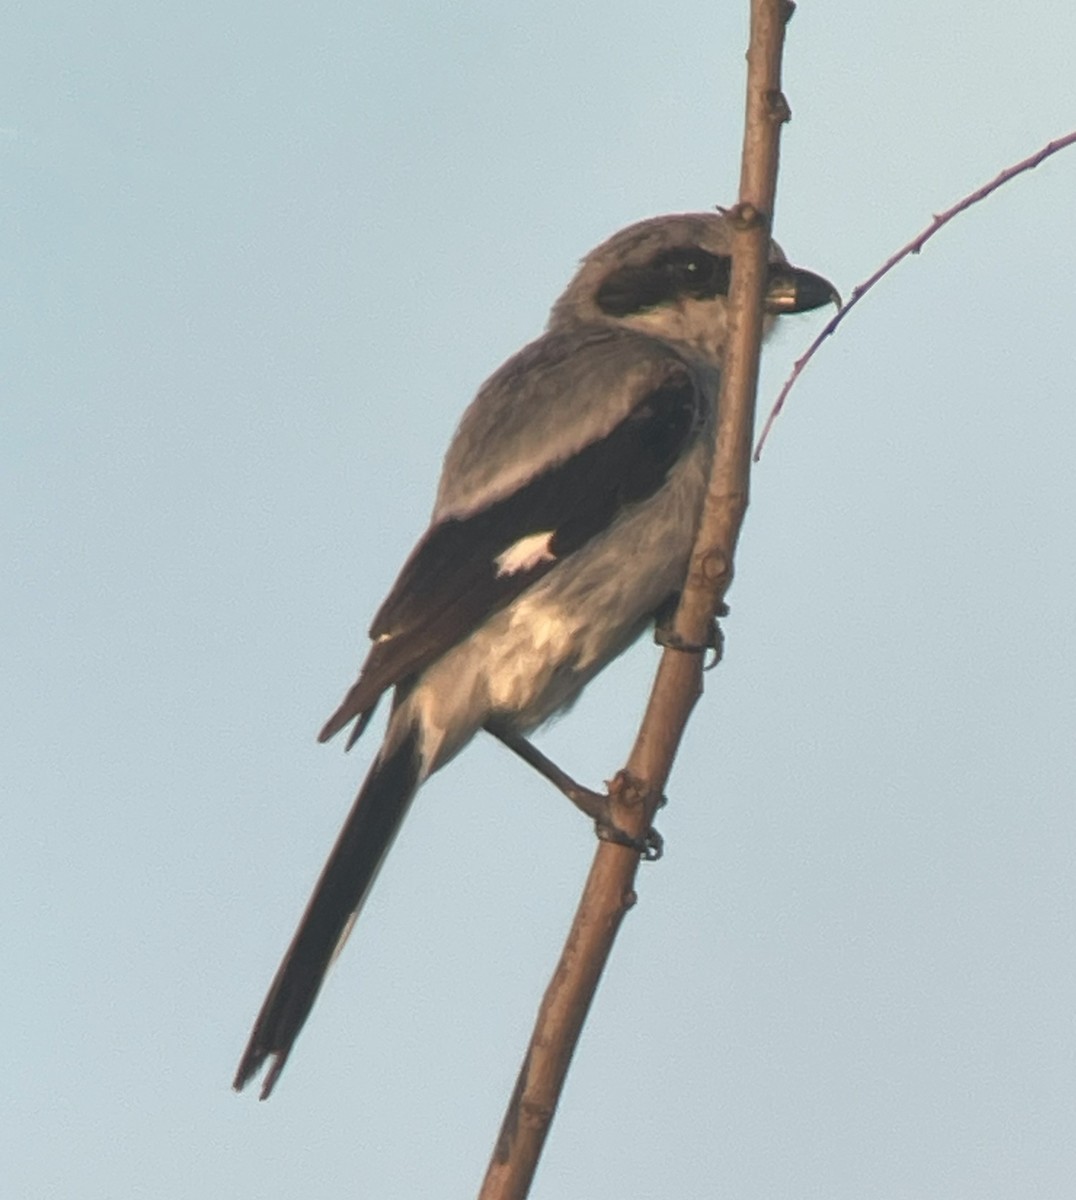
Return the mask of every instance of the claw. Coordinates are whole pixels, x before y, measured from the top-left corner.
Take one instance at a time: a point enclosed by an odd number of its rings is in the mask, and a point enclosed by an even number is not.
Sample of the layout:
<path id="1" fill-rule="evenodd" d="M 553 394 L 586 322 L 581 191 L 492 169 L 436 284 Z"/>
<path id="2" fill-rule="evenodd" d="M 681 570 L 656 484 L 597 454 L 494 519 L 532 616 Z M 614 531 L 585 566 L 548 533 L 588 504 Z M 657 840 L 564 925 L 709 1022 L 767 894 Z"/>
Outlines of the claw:
<path id="1" fill-rule="evenodd" d="M 599 840 L 626 847 L 638 853 L 643 861 L 651 862 L 659 860 L 663 856 L 664 841 L 661 834 L 652 826 L 642 837 L 634 837 L 608 820 L 596 819 L 595 830 Z"/>
<path id="2" fill-rule="evenodd" d="M 708 663 L 704 663 L 703 669 L 708 671 L 714 668 L 722 658 L 724 643 L 723 633 L 717 619 L 729 614 L 728 605 L 722 604 L 717 614 L 711 621 L 706 640 L 702 643 L 689 642 L 670 626 L 659 623 L 655 626 L 654 637 L 655 642 L 665 648 L 689 653 L 706 654 L 709 650 L 713 656 Z"/>

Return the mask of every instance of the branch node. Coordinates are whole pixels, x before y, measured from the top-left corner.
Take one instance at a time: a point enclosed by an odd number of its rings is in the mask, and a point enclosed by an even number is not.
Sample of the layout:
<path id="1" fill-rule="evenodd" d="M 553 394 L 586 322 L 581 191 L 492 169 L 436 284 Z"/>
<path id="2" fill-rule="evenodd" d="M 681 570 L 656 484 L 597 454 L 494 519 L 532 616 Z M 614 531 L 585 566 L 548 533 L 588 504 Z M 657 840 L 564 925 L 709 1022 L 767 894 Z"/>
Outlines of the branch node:
<path id="1" fill-rule="evenodd" d="M 529 1099 L 524 1099 L 520 1106 L 519 1115 L 521 1124 L 541 1129 L 547 1127 L 552 1119 L 554 1108 L 548 1105 L 539 1103 Z"/>
<path id="2" fill-rule="evenodd" d="M 645 805 L 652 795 L 652 789 L 643 781 L 630 774 L 627 770 L 621 769 L 607 785 L 610 798 L 614 803 L 629 809 L 637 809 Z"/>
<path id="3" fill-rule="evenodd" d="M 790 106 L 783 92 L 779 90 L 771 90 L 764 95 L 767 109 L 767 115 L 770 120 L 780 124 L 790 122 L 792 115 Z"/>
<path id="4" fill-rule="evenodd" d="M 700 564 L 700 572 L 704 581 L 711 586 L 723 580 L 730 579 L 732 573 L 730 559 L 720 547 L 708 551 L 703 557 Z"/>
<path id="5" fill-rule="evenodd" d="M 730 221 L 737 230 L 746 231 L 758 228 L 768 228 L 768 220 L 765 214 L 749 202 L 740 202 L 727 211 L 727 215 Z"/>

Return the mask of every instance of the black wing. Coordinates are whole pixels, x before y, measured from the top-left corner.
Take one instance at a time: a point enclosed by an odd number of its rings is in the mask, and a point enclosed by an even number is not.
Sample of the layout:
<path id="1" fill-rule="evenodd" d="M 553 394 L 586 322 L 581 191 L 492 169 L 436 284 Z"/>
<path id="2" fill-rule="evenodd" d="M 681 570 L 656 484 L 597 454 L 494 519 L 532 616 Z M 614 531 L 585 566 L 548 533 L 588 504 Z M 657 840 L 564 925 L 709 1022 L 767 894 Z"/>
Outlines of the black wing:
<path id="1" fill-rule="evenodd" d="M 610 433 L 530 480 L 517 491 L 465 517 L 446 519 L 433 526 L 414 550 L 374 620 L 369 634 L 375 641 L 359 679 L 318 736 L 324 742 L 356 717 L 360 719 L 348 743 L 349 747 L 363 730 L 382 692 L 428 666 L 566 558 L 610 526 L 625 508 L 656 493 L 699 427 L 703 405 L 695 381 L 685 367 L 677 365 Z M 549 534 L 548 544 L 539 542 L 539 553 L 505 565 L 504 554 L 525 538 Z"/>

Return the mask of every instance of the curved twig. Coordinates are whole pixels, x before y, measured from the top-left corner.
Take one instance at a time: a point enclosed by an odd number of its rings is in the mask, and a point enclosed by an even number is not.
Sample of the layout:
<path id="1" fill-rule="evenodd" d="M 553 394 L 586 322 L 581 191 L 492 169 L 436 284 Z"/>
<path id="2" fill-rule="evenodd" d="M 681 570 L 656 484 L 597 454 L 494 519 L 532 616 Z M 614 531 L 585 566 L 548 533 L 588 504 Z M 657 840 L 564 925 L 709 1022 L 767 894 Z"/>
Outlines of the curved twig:
<path id="1" fill-rule="evenodd" d="M 754 451 L 754 461 L 758 462 L 770 431 L 794 383 L 825 340 L 830 337 L 863 296 L 891 270 L 906 257 L 920 252 L 925 243 L 953 218 L 988 196 L 1013 178 L 1036 167 L 1054 154 L 1076 142 L 1076 130 L 1049 143 L 1035 153 L 1002 171 L 995 179 L 966 196 L 944 212 L 935 215 L 929 225 L 892 256 L 865 281 L 854 288 L 849 299 L 823 328 L 802 356 L 795 362 L 770 411 Z"/>

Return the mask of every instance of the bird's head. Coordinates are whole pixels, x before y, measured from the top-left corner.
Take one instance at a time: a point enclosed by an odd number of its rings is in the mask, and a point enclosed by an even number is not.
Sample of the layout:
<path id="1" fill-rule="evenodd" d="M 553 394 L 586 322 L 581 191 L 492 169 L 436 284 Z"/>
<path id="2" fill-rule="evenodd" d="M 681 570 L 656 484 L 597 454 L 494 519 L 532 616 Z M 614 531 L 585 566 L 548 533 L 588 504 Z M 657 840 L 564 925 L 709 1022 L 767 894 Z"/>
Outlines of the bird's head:
<path id="1" fill-rule="evenodd" d="M 728 216 L 716 212 L 671 215 L 648 219 L 621 230 L 588 254 L 571 282 L 553 308 L 548 328 L 555 330 L 586 324 L 616 324 L 690 347 L 711 361 L 720 362 L 728 333 L 728 294 L 731 271 L 731 230 Z M 839 299 L 835 288 L 822 277 L 790 265 L 775 242 L 771 247 L 770 268 L 765 304 L 770 326 L 775 315 L 808 311 Z"/>

